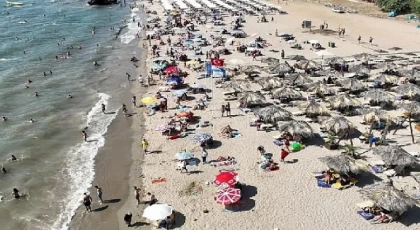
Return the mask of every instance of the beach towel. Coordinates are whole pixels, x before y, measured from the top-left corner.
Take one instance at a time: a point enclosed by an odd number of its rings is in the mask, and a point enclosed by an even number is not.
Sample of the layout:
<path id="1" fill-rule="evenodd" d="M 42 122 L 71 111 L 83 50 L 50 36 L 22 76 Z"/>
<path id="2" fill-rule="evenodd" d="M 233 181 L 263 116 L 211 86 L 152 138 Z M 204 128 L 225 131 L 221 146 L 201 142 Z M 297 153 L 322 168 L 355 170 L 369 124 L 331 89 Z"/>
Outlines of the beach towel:
<path id="1" fill-rule="evenodd" d="M 152 184 L 159 183 L 163 183 L 167 182 L 167 179 L 165 178 L 160 178 L 156 179 L 152 179 Z"/>
<path id="2" fill-rule="evenodd" d="M 361 210 L 356 212 L 360 215 L 360 216 L 366 220 L 370 220 L 374 218 L 375 216 L 374 214 L 365 212 L 366 211 Z"/>
<path id="3" fill-rule="evenodd" d="M 331 185 L 330 185 L 324 181 L 320 179 L 318 179 L 317 182 L 317 186 L 323 188 L 331 188 Z"/>

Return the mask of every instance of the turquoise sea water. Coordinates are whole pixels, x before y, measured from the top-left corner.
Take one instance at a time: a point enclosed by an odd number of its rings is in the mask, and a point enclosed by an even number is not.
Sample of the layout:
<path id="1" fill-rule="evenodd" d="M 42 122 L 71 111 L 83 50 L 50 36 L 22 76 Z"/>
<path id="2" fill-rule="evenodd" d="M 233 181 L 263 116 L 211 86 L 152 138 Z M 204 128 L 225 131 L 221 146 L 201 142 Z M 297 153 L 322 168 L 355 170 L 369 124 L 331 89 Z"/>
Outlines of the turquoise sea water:
<path id="1" fill-rule="evenodd" d="M 100 104 L 107 104 L 107 110 L 117 112 L 122 103 L 117 96 L 129 87 L 125 74 L 130 57 L 135 56 L 137 43 L 134 36 L 139 30 L 136 23 L 131 22 L 132 17 L 140 17 L 138 9 L 132 10 L 128 6 L 88 7 L 85 0 L 21 0 L 23 7 L 7 7 L 4 2 L 0 2 L 0 109 L 0 117 L 5 116 L 9 120 L 0 123 L 0 161 L 9 172 L 0 176 L 0 217 L 1 229 L 65 229 L 80 201 L 83 192 L 87 190 L 94 176 L 94 157 L 105 141 L 103 137 L 116 114 L 102 114 Z M 10 196 L 13 187 L 26 195 L 22 200 L 15 200 Z M 81 136 L 81 130 L 87 126 L 90 142 L 84 143 Z M 13 154 L 20 159 L 16 163 L 7 160 Z M 116 37 L 119 27 L 123 28 L 120 35 Z M 101 66 L 93 66 L 93 61 L 97 61 Z M 56 56 L 69 58 L 56 60 Z M 39 96 L 35 97 L 34 92 L 38 92 Z M 29 119 L 37 121 L 32 124 Z M 95 26 L 95 34 L 91 33 Z M 32 83 L 26 83 L 30 78 Z M 71 94 L 73 99 L 67 98 Z"/>

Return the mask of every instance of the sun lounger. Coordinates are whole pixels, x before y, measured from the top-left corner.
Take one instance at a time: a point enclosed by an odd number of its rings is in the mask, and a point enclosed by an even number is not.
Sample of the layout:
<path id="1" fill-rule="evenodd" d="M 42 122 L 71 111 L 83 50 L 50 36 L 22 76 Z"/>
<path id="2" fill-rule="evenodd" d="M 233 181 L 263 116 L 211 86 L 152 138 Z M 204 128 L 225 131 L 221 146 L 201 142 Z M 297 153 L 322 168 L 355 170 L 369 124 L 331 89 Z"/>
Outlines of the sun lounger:
<path id="1" fill-rule="evenodd" d="M 375 216 L 374 214 L 366 212 L 362 210 L 356 212 L 360 215 L 360 216 L 366 220 L 370 220 L 374 218 Z"/>
<path id="2" fill-rule="evenodd" d="M 291 115 L 296 116 L 301 116 L 305 115 L 305 112 L 301 111 L 296 111 L 291 113 L 293 114 Z"/>
<path id="3" fill-rule="evenodd" d="M 241 111 L 245 113 L 251 112 L 251 109 L 247 108 L 240 108 Z"/>
<path id="4" fill-rule="evenodd" d="M 262 131 L 264 131 L 273 127 L 273 125 L 269 124 L 263 124 L 261 125 L 259 130 Z"/>
<path id="5" fill-rule="evenodd" d="M 223 96 L 223 98 L 225 101 L 236 100 L 237 100 L 237 97 L 232 95 L 227 95 Z"/>

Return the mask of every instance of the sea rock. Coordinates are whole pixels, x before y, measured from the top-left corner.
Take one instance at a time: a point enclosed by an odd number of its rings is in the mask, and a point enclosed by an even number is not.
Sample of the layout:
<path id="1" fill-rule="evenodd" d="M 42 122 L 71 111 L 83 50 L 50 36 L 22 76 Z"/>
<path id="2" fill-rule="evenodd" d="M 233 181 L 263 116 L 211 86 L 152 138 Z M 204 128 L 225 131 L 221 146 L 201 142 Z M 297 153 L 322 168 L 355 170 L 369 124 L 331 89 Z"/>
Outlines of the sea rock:
<path id="1" fill-rule="evenodd" d="M 89 0 L 88 3 L 90 5 L 104 5 L 119 4 L 119 1 L 117 0 Z"/>

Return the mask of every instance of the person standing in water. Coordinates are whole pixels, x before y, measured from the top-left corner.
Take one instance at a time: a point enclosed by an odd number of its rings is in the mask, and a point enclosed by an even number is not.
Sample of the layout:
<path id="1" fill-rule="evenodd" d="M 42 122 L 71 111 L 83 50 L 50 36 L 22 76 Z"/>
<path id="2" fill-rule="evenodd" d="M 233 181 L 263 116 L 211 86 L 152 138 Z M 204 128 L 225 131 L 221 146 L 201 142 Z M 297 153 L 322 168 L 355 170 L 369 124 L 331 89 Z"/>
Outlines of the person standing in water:
<path id="1" fill-rule="evenodd" d="M 102 103 L 101 105 L 102 111 L 102 113 L 106 114 L 105 113 L 106 108 L 105 104 Z"/>
<path id="2" fill-rule="evenodd" d="M 86 193 L 84 193 L 83 204 L 85 205 L 86 209 L 86 211 L 91 212 L 92 212 L 91 206 L 92 200 L 92 198 Z"/>
<path id="3" fill-rule="evenodd" d="M 11 155 L 11 161 L 17 161 L 17 158 L 13 155 Z"/>
<path id="4" fill-rule="evenodd" d="M 19 190 L 15 188 L 13 188 L 13 191 L 11 195 L 14 196 L 15 199 L 20 199 L 21 197 L 20 193 L 19 195 Z"/>
<path id="5" fill-rule="evenodd" d="M 97 185 L 95 187 L 97 192 L 97 196 L 99 200 L 99 203 L 102 204 L 103 204 L 103 197 L 102 199 L 103 195 L 102 188 Z"/>
<path id="6" fill-rule="evenodd" d="M 87 142 L 88 135 L 87 135 L 86 131 L 83 130 L 82 133 L 84 141 Z"/>

